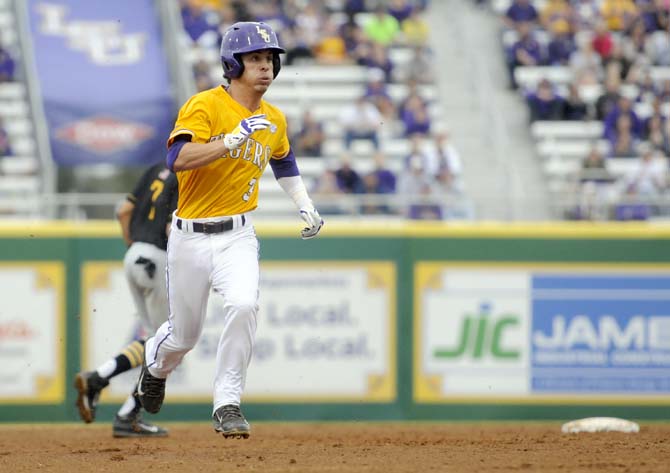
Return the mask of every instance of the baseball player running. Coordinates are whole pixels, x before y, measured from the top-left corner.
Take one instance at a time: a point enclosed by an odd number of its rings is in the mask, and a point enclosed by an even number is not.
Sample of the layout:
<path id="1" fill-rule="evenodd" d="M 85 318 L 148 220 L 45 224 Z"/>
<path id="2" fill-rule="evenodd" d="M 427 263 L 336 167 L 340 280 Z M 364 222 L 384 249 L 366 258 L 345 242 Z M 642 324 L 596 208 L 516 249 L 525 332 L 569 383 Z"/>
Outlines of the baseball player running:
<path id="1" fill-rule="evenodd" d="M 172 215 L 177 203 L 177 180 L 163 162 L 149 168 L 139 180 L 134 190 L 118 208 L 116 214 L 122 228 L 123 236 L 128 248 L 124 258 L 124 269 L 143 332 L 152 333 L 167 319 L 168 309 L 165 272 L 166 262 L 167 233 Z M 118 354 L 92 372 L 81 372 L 76 375 L 74 385 L 78 392 L 76 404 L 83 422 L 90 423 L 94 421 L 97 405 L 101 391 L 108 385 L 110 379 L 142 364 L 144 357 L 144 339 L 132 342 Z M 113 437 L 154 437 L 167 435 L 167 430 L 142 420 L 141 408 L 135 389 L 120 409 L 113 423 Z"/>
<path id="2" fill-rule="evenodd" d="M 168 139 L 167 165 L 177 173 L 179 184 L 179 201 L 168 244 L 167 277 L 170 317 L 146 343 L 145 360 L 138 383 L 139 400 L 149 413 L 158 413 L 164 400 L 166 378 L 195 345 L 201 334 L 211 287 L 215 297 L 222 297 L 221 310 L 225 324 L 216 355 L 216 370 L 213 389 L 213 428 L 225 437 L 249 438 L 250 428 L 240 409 L 240 401 L 253 348 L 257 321 L 259 278 L 259 244 L 253 227 L 251 213 L 257 207 L 259 178 L 269 162 L 280 185 L 295 203 L 306 226 L 301 233 L 303 239 L 315 238 L 324 223 L 308 195 L 289 144 L 286 119 L 282 111 L 261 99 L 281 69 L 279 54 L 284 52 L 270 26 L 256 22 L 239 22 L 228 28 L 222 38 L 221 59 L 227 84 L 196 94 L 181 108 L 174 129 Z"/>

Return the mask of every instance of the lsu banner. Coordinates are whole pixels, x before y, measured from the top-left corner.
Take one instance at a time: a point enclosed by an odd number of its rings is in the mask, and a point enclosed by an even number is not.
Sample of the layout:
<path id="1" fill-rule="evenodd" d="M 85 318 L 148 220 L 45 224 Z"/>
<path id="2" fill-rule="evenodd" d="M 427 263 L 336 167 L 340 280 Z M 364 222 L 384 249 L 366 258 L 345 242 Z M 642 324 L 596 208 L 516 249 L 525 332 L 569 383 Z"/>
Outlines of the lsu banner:
<path id="1" fill-rule="evenodd" d="M 28 6 L 35 60 L 50 136 L 53 158 L 60 165 L 107 163 L 123 165 L 147 165 L 162 158 L 174 111 L 165 52 L 162 45 L 159 19 L 152 0 L 118 0 L 107 2 L 94 2 L 87 0 L 28 0 Z"/>

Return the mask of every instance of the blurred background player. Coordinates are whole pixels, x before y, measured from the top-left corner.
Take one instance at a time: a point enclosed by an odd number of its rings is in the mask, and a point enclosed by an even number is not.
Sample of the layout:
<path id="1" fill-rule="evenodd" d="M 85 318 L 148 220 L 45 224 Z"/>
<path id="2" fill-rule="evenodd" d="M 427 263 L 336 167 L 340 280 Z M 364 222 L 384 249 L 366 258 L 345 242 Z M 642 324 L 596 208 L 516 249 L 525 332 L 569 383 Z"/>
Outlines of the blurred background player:
<path id="1" fill-rule="evenodd" d="M 167 240 L 172 213 L 176 208 L 178 194 L 176 177 L 162 162 L 149 168 L 140 178 L 135 188 L 120 205 L 116 213 L 122 229 L 123 237 L 128 247 L 124 259 L 124 269 L 140 323 L 140 332 L 133 341 L 118 354 L 101 365 L 94 371 L 77 373 L 74 385 L 78 392 L 77 405 L 81 419 L 87 423 L 93 422 L 100 393 L 109 383 L 110 379 L 142 364 L 144 353 L 144 337 L 154 332 L 167 319 L 168 307 L 165 272 Z M 113 424 L 113 436 L 120 437 L 166 436 L 167 430 L 144 421 L 141 415 L 141 407 L 135 389 L 118 411 Z"/>
<path id="2" fill-rule="evenodd" d="M 168 256 L 169 318 L 146 343 L 146 359 L 138 383 L 139 399 L 147 412 L 158 413 L 164 400 L 166 378 L 196 344 L 202 332 L 211 289 L 216 293 L 212 297 L 222 297 L 221 318 L 225 323 L 217 351 L 214 387 L 213 426 L 225 437 L 249 437 L 250 428 L 240 409 L 240 401 L 253 349 L 257 321 L 259 282 L 259 245 L 251 218 L 258 202 L 258 183 L 267 165 L 271 166 L 280 186 L 293 200 L 307 226 L 301 232 L 302 239 L 315 238 L 324 223 L 313 205 L 299 172 L 287 135 L 287 123 L 283 112 L 261 99 L 281 68 L 279 54 L 285 52 L 271 27 L 261 22 L 238 22 L 229 27 L 222 38 L 221 59 L 227 84 L 198 93 L 183 105 L 168 141 L 167 165 L 178 174 L 179 202 L 172 225 Z"/>

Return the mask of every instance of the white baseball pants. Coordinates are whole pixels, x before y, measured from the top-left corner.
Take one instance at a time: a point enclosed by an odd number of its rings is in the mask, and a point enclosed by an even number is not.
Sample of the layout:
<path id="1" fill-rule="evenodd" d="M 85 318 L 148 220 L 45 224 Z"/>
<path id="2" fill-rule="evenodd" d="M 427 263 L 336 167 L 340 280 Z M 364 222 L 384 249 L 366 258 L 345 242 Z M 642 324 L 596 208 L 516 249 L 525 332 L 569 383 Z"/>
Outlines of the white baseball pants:
<path id="1" fill-rule="evenodd" d="M 223 298 L 223 304 L 211 304 L 223 311 L 224 328 L 218 345 L 213 395 L 214 411 L 225 404 L 239 404 L 246 380 L 247 368 L 251 360 L 257 323 L 259 275 L 258 249 L 259 244 L 252 224 L 248 215 L 228 217 L 233 218 L 234 228 L 225 232 L 208 234 L 193 231 L 193 223 L 216 222 L 222 218 L 185 220 L 174 216 L 168 244 L 167 277 L 170 314 L 168 319 L 146 343 L 145 355 L 148 368 L 153 377 L 165 378 L 176 368 L 186 353 L 195 346 L 201 334 L 207 312 L 208 298 L 212 289 Z M 179 219 L 182 229 L 177 227 Z"/>
<path id="2" fill-rule="evenodd" d="M 152 335 L 167 319 L 169 311 L 167 298 L 166 281 L 166 251 L 151 244 L 143 242 L 134 242 L 127 250 L 124 259 L 124 270 L 137 312 L 142 324 L 145 334 Z M 153 276 L 150 275 L 148 266 L 153 264 Z"/>

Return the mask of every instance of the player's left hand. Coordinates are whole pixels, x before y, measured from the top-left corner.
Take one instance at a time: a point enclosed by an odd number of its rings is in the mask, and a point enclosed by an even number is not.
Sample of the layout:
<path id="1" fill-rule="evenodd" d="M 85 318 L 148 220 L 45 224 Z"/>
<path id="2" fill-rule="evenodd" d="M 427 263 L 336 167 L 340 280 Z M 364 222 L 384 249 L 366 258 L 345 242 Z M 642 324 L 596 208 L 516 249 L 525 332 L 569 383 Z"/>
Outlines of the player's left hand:
<path id="1" fill-rule="evenodd" d="M 253 133 L 268 128 L 272 123 L 266 119 L 266 114 L 259 114 L 241 120 L 237 127 L 229 133 L 225 134 L 223 141 L 225 146 L 231 151 L 240 147 L 248 138 Z"/>
<path id="2" fill-rule="evenodd" d="M 300 209 L 300 215 L 302 219 L 307 223 L 307 227 L 303 228 L 301 232 L 301 238 L 305 240 L 313 238 L 317 235 L 324 224 L 323 220 L 316 209 L 312 207 L 306 207 Z"/>

